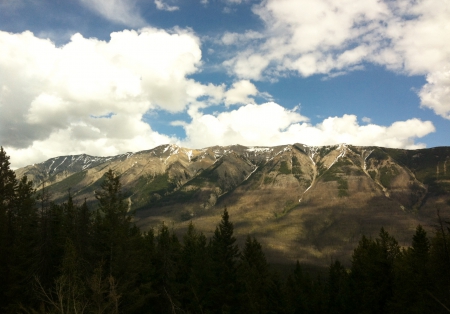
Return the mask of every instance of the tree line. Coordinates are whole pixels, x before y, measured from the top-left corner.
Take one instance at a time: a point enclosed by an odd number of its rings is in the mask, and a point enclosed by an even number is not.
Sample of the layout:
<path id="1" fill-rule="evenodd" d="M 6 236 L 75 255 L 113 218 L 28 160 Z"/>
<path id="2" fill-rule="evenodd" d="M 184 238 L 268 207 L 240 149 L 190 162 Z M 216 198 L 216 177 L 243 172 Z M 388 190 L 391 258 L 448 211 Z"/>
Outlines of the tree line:
<path id="1" fill-rule="evenodd" d="M 287 276 L 280 275 L 268 263 L 260 243 L 253 237 L 248 236 L 243 247 L 239 248 L 233 233 L 233 225 L 226 209 L 212 237 L 208 238 L 191 223 L 186 233 L 180 238 L 164 224 L 155 230 L 143 232 L 133 224 L 121 191 L 120 179 L 111 169 L 106 173 L 100 189 L 94 193 L 99 203 L 96 208 L 88 208 L 87 203 L 75 204 L 69 191 L 67 201 L 61 204 L 52 203 L 44 189 L 37 194 L 26 177 L 18 180 L 10 167 L 9 158 L 1 147 L 0 159 L 0 312 L 5 313 L 446 313 L 450 312 L 450 224 L 439 217 L 435 232 L 430 238 L 421 226 L 417 227 L 410 247 L 401 248 L 395 239 L 382 228 L 376 239 L 363 236 L 354 251 L 349 269 L 337 260 L 322 272 L 311 274 L 299 263 L 291 266 Z"/>

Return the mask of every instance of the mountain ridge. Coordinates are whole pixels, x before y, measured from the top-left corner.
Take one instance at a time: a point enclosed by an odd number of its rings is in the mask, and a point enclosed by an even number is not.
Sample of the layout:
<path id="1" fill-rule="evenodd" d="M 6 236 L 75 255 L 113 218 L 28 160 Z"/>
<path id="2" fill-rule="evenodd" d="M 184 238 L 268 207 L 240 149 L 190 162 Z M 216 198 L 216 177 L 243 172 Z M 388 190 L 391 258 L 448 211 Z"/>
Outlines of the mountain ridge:
<path id="1" fill-rule="evenodd" d="M 227 207 L 236 226 L 236 233 L 240 239 L 249 234 L 258 236 L 269 251 L 268 258 L 274 260 L 309 260 L 315 263 L 323 263 L 331 257 L 346 259 L 362 234 L 376 235 L 382 226 L 391 231 L 401 241 L 408 241 L 417 224 L 432 226 L 437 208 L 448 209 L 450 202 L 450 156 L 450 146 L 415 150 L 394 149 L 372 146 L 354 146 L 345 144 L 322 146 L 309 146 L 297 143 L 277 146 L 214 146 L 201 149 L 188 149 L 173 144 L 161 145 L 149 150 L 106 157 L 98 157 L 86 155 L 62 156 L 16 170 L 18 176 L 27 175 L 39 189 L 45 184 L 57 203 L 67 199 L 68 188 L 76 201 L 86 200 L 92 204 L 95 200 L 94 191 L 99 188 L 105 172 L 110 168 L 120 175 L 129 210 L 134 211 L 136 224 L 145 230 L 163 222 L 171 224 L 174 230 L 184 231 L 190 221 L 206 234 L 211 234 L 223 207 Z"/>

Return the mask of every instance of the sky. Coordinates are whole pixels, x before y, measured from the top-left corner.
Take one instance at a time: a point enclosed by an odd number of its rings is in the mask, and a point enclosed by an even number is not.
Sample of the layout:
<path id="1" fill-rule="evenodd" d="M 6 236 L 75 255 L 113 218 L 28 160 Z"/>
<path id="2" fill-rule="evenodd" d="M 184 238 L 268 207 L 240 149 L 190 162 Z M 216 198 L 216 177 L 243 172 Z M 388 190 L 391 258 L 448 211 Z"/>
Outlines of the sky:
<path id="1" fill-rule="evenodd" d="M 363 146 L 377 146 L 412 149 L 450 145 L 450 0 L 103 0 L 0 0 L 0 143 L 9 155 L 13 169 L 58 156 L 87 153 L 98 157 L 150 149 L 159 145 L 171 143 L 190 148 L 238 144 L 250 146 L 269 146 L 298 143 L 317 146 L 344 143 Z"/>

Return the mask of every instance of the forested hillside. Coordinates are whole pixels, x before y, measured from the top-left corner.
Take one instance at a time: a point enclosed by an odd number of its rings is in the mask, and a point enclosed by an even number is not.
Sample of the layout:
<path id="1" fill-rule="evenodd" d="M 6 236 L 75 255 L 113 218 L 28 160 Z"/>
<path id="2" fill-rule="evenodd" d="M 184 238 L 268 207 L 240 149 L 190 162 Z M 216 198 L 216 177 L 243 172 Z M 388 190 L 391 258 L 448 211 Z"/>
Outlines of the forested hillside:
<path id="1" fill-rule="evenodd" d="M 243 247 L 238 247 L 234 233 L 234 227 L 226 207 L 212 237 L 208 238 L 191 223 L 182 238 L 178 238 L 169 225 L 162 224 L 156 229 L 143 232 L 132 223 L 119 178 L 112 170 L 106 172 L 99 189 L 95 191 L 96 204 L 89 208 L 86 203 L 75 204 L 69 190 L 65 203 L 57 204 L 49 201 L 47 190 L 43 189 L 36 194 L 26 177 L 18 180 L 9 166 L 9 158 L 1 147 L 0 156 L 0 306 L 2 313 L 426 313 L 448 313 L 450 306 L 450 224 L 438 214 L 434 231 L 430 237 L 421 226 L 417 226 L 410 246 L 401 248 L 393 236 L 383 229 L 375 239 L 363 236 L 353 252 L 350 265 L 347 269 L 338 261 L 333 261 L 328 268 L 311 272 L 306 271 L 308 265 L 298 263 L 276 271 L 266 260 L 264 249 L 256 238 L 248 236 Z"/>

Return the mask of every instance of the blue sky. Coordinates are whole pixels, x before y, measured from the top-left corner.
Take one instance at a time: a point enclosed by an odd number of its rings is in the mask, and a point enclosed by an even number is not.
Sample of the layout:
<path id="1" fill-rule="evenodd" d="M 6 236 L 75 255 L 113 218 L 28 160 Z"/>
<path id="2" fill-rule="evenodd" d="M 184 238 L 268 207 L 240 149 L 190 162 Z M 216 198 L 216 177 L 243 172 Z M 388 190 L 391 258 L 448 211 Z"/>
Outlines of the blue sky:
<path id="1" fill-rule="evenodd" d="M 85 153 L 103 156 L 148 149 L 161 144 L 173 143 L 192 148 L 234 144 L 271 146 L 298 142 L 310 145 L 324 145 L 342 143 L 413 149 L 449 145 L 450 120 L 450 0 L 397 1 L 355 0 L 267 0 L 263 1 L 229 0 L 40 0 L 3 0 L 0 4 L 0 143 L 11 157 L 12 167 L 19 167 L 60 155 Z"/>

